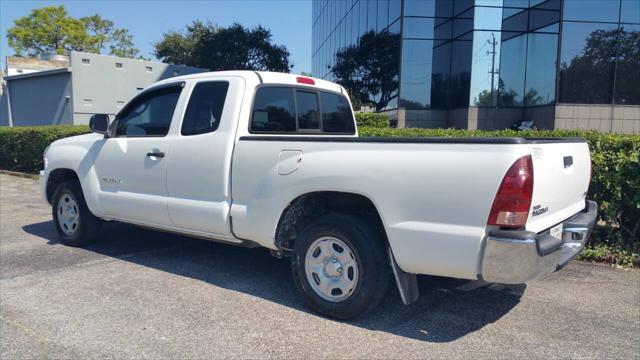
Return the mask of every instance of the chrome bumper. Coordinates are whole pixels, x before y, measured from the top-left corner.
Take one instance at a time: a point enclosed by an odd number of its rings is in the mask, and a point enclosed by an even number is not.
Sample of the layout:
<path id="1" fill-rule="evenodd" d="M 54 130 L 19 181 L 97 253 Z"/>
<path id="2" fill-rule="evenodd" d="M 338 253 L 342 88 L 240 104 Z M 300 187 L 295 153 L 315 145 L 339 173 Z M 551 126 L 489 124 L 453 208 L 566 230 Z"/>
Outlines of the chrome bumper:
<path id="1" fill-rule="evenodd" d="M 524 283 L 560 269 L 580 253 L 589 237 L 597 219 L 597 203 L 587 200 L 585 210 L 564 221 L 562 239 L 551 238 L 548 230 L 537 234 L 529 231 L 507 230 L 494 230 L 490 232 L 485 244 L 481 277 L 484 281 L 508 284 L 515 284 Z"/>

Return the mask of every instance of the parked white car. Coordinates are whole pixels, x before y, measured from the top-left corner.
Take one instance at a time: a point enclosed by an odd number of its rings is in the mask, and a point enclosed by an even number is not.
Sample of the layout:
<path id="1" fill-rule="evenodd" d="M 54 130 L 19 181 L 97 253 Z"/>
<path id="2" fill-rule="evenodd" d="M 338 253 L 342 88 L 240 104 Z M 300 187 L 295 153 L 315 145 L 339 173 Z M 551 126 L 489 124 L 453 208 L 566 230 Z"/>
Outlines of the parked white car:
<path id="1" fill-rule="evenodd" d="M 311 308 L 326 316 L 347 319 L 375 307 L 383 298 L 390 280 L 394 278 L 405 305 L 417 299 L 416 273 L 503 283 L 523 283 L 559 269 L 581 251 L 596 220 L 597 204 L 585 199 L 590 179 L 590 152 L 583 139 L 473 138 L 359 138 L 346 89 L 329 81 L 283 73 L 233 71 L 204 73 L 168 79 L 150 86 L 129 102 L 110 123 L 107 115 L 94 115 L 90 124 L 94 133 L 55 141 L 45 152 L 45 168 L 41 173 L 42 196 L 52 205 L 54 222 L 63 243 L 79 247 L 97 239 L 102 221 L 118 221 L 243 246 L 263 246 L 277 256 L 290 256 L 294 281 Z"/>

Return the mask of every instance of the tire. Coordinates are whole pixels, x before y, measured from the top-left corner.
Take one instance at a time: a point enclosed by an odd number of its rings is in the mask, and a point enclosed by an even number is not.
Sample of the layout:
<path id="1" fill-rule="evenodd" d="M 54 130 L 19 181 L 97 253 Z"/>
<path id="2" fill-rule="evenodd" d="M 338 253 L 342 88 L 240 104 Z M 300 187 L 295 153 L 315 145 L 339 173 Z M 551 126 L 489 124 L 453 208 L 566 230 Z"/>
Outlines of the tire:
<path id="1" fill-rule="evenodd" d="M 91 213 L 86 204 L 80 184 L 77 180 L 72 180 L 60 184 L 56 189 L 53 196 L 52 212 L 54 223 L 62 244 L 70 246 L 84 246 L 94 242 L 98 239 L 102 221 Z"/>
<path id="2" fill-rule="evenodd" d="M 387 291 L 390 274 L 390 267 L 385 249 L 385 241 L 373 225 L 356 216 L 337 214 L 323 216 L 309 224 L 295 241 L 292 256 L 292 270 L 294 283 L 311 309 L 325 316 L 343 320 L 355 317 L 376 307 L 383 299 Z"/>

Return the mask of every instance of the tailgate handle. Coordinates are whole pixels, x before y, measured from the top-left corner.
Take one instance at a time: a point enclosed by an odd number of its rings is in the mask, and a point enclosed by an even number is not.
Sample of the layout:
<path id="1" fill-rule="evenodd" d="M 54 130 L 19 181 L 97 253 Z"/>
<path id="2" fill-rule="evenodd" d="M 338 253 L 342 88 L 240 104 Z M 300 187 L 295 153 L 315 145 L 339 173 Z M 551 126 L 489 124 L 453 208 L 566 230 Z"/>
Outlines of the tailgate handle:
<path id="1" fill-rule="evenodd" d="M 564 166 L 564 168 L 568 168 L 572 166 L 573 164 L 573 157 L 571 156 L 564 156 L 563 160 Z"/>

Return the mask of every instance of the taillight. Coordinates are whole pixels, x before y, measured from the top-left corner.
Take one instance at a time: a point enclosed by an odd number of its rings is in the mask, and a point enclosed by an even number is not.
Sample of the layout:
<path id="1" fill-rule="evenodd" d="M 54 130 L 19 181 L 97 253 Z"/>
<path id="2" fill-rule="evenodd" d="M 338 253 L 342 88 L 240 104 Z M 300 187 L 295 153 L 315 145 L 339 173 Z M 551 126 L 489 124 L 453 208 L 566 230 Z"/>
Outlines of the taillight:
<path id="1" fill-rule="evenodd" d="M 315 85 L 315 81 L 311 78 L 305 77 L 297 77 L 296 79 L 298 84 L 299 83 L 302 84 Z"/>
<path id="2" fill-rule="evenodd" d="M 533 188 L 533 167 L 531 155 L 527 155 L 520 158 L 514 162 L 505 175 L 495 197 L 488 220 L 488 225 L 492 225 L 504 227 L 521 227 L 525 225 L 528 217 L 529 210 L 531 205 Z"/>

